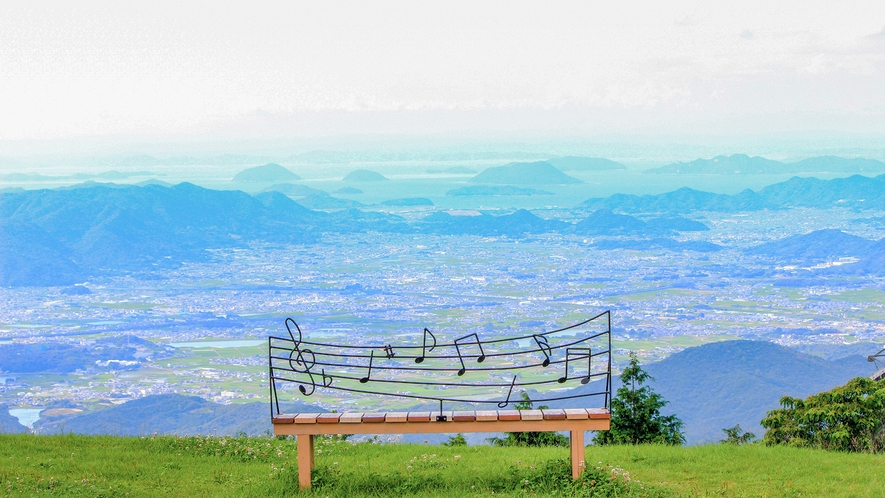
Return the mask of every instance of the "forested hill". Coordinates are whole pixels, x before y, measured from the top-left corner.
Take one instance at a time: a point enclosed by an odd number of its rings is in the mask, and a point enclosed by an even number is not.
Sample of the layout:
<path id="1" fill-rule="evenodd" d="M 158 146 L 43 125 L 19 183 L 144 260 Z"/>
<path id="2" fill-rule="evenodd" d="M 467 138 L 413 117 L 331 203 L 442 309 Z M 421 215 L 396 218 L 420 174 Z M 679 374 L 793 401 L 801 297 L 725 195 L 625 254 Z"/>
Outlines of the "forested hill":
<path id="1" fill-rule="evenodd" d="M 661 411 L 665 414 L 675 414 L 683 421 L 688 444 L 715 442 L 723 438 L 722 429 L 732 427 L 736 424 L 760 436 L 764 431 L 759 424 L 768 410 L 779 408 L 779 399 L 783 396 L 803 397 L 841 385 L 856 376 L 867 376 L 872 373 L 870 365 L 862 356 L 850 356 L 839 360 L 831 361 L 769 342 L 739 340 L 718 342 L 686 349 L 659 362 L 642 366 L 655 379 L 649 385 L 670 403 Z M 565 402 L 561 406 L 579 406 L 573 402 Z M 614 390 L 621 386 L 616 378 Z"/>
<path id="2" fill-rule="evenodd" d="M 268 192 L 252 196 L 240 191 L 209 190 L 186 182 L 168 188 L 158 185 L 138 186 L 93 185 L 80 188 L 30 191 L 0 194 L 0 265 L 0 285 L 66 285 L 82 281 L 92 275 L 121 271 L 138 272 L 179 263 L 184 260 L 201 261 L 210 257 L 206 249 L 238 247 L 254 241 L 292 244 L 313 242 L 322 231 L 396 230 L 397 217 L 380 215 L 368 216 L 358 210 L 327 213 L 308 210 L 279 192 Z"/>
<path id="3" fill-rule="evenodd" d="M 207 250 L 242 247 L 252 243 L 307 244 L 317 241 L 324 233 L 368 232 L 489 235 L 518 237 L 554 231 L 584 235 L 627 235 L 641 237 L 661 237 L 679 232 L 707 230 L 704 224 L 684 218 L 671 216 L 642 220 L 605 210 L 596 211 L 579 223 L 545 220 L 523 209 L 503 216 L 477 212 L 477 216 L 455 216 L 439 211 L 409 224 L 396 215 L 350 208 L 332 212 L 314 211 L 273 189 L 253 196 L 237 190 L 212 190 L 186 183 L 168 187 L 160 185 L 130 186 L 92 184 L 73 188 L 0 193 L 0 286 L 49 286 L 72 285 L 100 275 L 139 274 L 176 266 L 184 261 L 204 261 L 212 256 Z M 428 203 L 418 199 L 406 199 L 392 203 Z"/>

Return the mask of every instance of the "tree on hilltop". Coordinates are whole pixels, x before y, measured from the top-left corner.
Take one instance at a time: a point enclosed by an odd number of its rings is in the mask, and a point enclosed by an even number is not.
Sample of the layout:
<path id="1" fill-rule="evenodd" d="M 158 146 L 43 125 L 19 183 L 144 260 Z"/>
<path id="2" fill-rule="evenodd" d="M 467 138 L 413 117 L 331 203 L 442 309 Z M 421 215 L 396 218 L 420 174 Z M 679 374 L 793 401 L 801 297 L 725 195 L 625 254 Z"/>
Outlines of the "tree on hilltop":
<path id="1" fill-rule="evenodd" d="M 856 377 L 843 386 L 802 399 L 785 396 L 780 399 L 781 408 L 769 411 L 760 424 L 768 430 L 762 441 L 767 445 L 784 445 L 856 452 L 880 453 L 885 451 L 885 380 L 875 381 L 865 377 Z"/>
<path id="2" fill-rule="evenodd" d="M 654 379 L 640 367 L 636 353 L 631 353 L 628 365 L 621 374 L 622 387 L 618 389 L 617 394 L 611 401 L 611 430 L 597 432 L 593 440 L 595 444 L 603 445 L 612 444 L 633 444 L 654 443 L 678 445 L 685 443 L 685 437 L 681 430 L 683 422 L 674 415 L 662 416 L 660 411 L 668 402 L 649 386 L 643 386 L 646 382 Z"/>
<path id="3" fill-rule="evenodd" d="M 742 430 L 739 424 L 737 424 L 730 428 L 722 429 L 727 438 L 719 441 L 723 444 L 742 445 L 752 443 L 756 438 L 755 434 L 751 432 Z"/>

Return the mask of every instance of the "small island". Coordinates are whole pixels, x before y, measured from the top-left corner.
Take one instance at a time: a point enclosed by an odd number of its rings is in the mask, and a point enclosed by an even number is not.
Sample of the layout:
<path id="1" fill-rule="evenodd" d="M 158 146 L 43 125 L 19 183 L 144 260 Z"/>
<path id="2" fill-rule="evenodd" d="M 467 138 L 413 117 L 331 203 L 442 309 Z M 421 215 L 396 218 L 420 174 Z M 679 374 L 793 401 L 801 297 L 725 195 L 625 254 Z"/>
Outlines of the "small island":
<path id="1" fill-rule="evenodd" d="M 524 163 L 518 162 L 510 163 L 504 166 L 488 168 L 469 180 L 476 183 L 531 185 L 557 185 L 580 184 L 585 183 L 581 180 L 562 173 L 548 162 L 541 161 Z"/>
<path id="2" fill-rule="evenodd" d="M 233 182 L 258 182 L 277 183 L 301 180 L 301 177 L 282 166 L 275 163 L 269 163 L 264 165 L 245 169 L 233 177 Z"/>
<path id="3" fill-rule="evenodd" d="M 372 171 L 363 169 L 359 169 L 351 172 L 344 177 L 341 181 L 352 182 L 368 182 L 387 181 L 388 179 L 379 173 Z"/>

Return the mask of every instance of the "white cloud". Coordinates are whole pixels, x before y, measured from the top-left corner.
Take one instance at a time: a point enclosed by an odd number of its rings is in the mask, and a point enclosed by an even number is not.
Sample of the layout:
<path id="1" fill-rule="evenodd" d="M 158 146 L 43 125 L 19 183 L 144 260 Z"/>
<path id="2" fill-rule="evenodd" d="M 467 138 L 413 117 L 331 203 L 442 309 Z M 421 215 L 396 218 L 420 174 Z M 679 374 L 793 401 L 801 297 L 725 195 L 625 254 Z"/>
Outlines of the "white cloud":
<path id="1" fill-rule="evenodd" d="M 864 116 L 885 108 L 885 96 L 875 87 L 885 82 L 885 44 L 878 43 L 885 4 L 873 1 L 834 5 L 828 2 L 755 2 L 724 6 L 707 2 L 636 2 L 614 6 L 600 2 L 437 2 L 295 3 L 223 4 L 212 2 L 130 4 L 118 2 L 5 4 L 0 21 L 0 138 L 31 138 L 75 135 L 177 133 L 205 129 L 261 109 L 276 114 L 341 110 L 357 112 L 524 109 L 654 109 L 665 117 L 668 111 L 743 112 L 849 112 Z"/>

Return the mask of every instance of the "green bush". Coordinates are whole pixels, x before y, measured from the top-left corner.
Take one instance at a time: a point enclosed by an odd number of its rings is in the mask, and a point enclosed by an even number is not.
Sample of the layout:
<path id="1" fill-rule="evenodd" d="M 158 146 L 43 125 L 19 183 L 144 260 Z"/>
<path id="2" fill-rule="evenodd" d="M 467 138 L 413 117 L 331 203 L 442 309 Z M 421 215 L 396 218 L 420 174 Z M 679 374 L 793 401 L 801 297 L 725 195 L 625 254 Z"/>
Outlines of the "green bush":
<path id="1" fill-rule="evenodd" d="M 760 424 L 768 430 L 763 439 L 765 445 L 785 445 L 855 452 L 879 453 L 885 450 L 885 380 L 879 382 L 863 377 L 858 377 L 841 386 L 829 391 L 810 396 L 804 400 L 785 396 L 780 401 L 782 408 L 769 411 Z"/>

